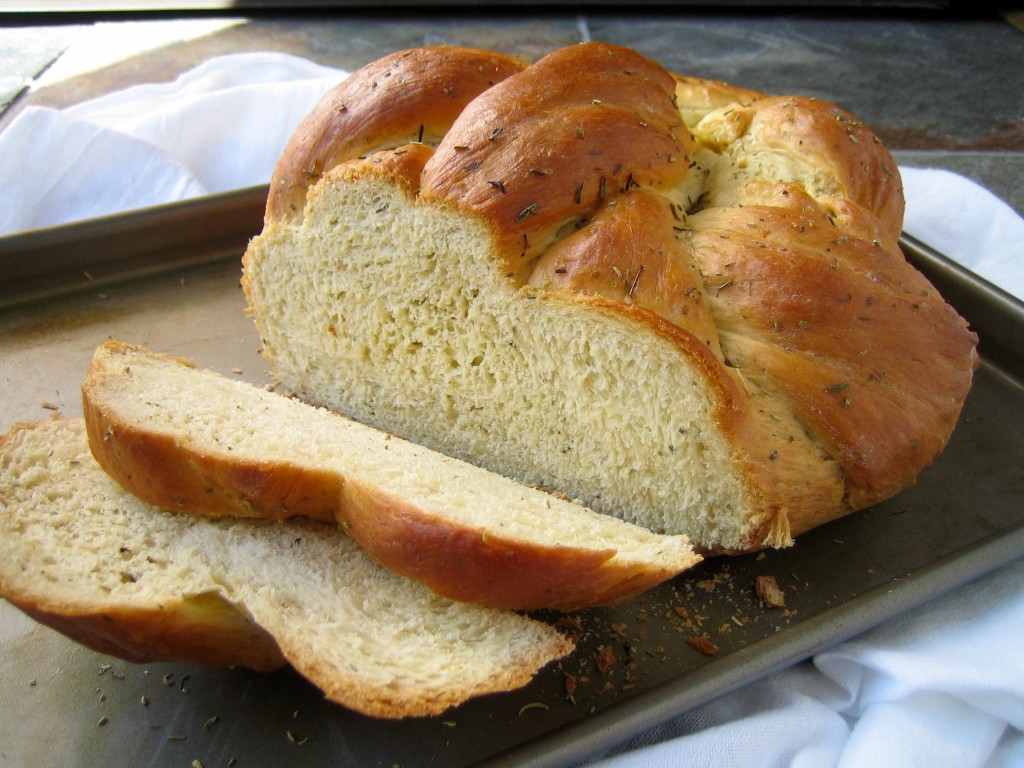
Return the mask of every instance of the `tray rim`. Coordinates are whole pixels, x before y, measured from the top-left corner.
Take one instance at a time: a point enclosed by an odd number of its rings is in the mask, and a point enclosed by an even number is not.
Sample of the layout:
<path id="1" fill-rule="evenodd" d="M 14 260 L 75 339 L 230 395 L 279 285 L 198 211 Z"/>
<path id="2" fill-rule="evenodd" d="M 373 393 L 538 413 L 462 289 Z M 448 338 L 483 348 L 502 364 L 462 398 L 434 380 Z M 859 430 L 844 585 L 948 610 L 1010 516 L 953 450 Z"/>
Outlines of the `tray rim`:
<path id="1" fill-rule="evenodd" d="M 268 185 L 259 185 L 235 190 L 0 236 L 0 311 L 87 289 L 92 289 L 129 279 L 239 256 L 245 251 L 248 241 L 262 230 Z"/>

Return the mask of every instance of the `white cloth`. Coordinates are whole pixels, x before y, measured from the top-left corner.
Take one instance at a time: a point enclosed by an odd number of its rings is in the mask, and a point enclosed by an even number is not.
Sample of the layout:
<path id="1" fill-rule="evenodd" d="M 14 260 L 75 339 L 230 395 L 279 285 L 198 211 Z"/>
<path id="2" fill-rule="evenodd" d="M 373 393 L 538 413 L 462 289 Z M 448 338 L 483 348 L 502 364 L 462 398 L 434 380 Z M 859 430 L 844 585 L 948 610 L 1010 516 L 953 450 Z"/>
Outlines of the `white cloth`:
<path id="1" fill-rule="evenodd" d="M 0 186 L 0 235 L 114 213 L 269 182 L 275 163 L 293 130 L 324 92 L 347 74 L 285 53 L 243 53 L 214 58 L 168 83 L 138 85 L 64 110 L 27 107 L 0 136 L 0 150 L 6 183 Z"/>
<path id="2" fill-rule="evenodd" d="M 907 203 L 904 225 L 905 231 L 1017 297 L 1024 299 L 1024 219 L 1007 204 L 983 187 L 964 177 L 946 170 L 900 167 Z"/>
<path id="3" fill-rule="evenodd" d="M 751 684 L 630 741 L 598 764 L 603 768 L 718 766 L 750 768 L 1022 767 L 1024 757 L 1024 561 L 1019 561 L 864 635 L 817 654 L 813 660 Z M 0 234 L 268 182 L 277 157 L 295 126 L 325 91 L 346 74 L 281 54 L 240 54 L 213 59 L 170 83 L 138 86 L 62 111 L 28 108 L 0 136 L 0 153 L 8 181 L 0 190 Z M 1024 220 L 1003 202 L 964 177 L 943 171 L 905 168 L 908 232 L 1020 297 L 1024 297 Z"/>

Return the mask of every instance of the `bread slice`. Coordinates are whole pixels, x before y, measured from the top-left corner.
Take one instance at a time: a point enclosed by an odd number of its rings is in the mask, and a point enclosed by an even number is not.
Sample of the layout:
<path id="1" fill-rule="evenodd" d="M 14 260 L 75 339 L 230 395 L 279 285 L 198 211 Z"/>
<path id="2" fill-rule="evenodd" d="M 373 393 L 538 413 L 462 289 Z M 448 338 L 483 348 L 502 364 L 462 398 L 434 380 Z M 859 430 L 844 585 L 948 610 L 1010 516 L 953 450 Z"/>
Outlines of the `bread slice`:
<path id="1" fill-rule="evenodd" d="M 211 515 L 236 515 L 283 519 L 299 516 L 337 522 L 378 561 L 450 598 L 501 608 L 565 610 L 621 602 L 699 562 L 685 537 L 658 535 L 538 489 L 527 486 L 304 403 L 132 345 L 110 341 L 97 349 L 81 391 L 92 451 L 102 467 L 126 489 L 155 505 Z"/>
<path id="2" fill-rule="evenodd" d="M 475 696 L 522 687 L 545 665 L 573 651 L 573 642 L 548 625 L 518 614 L 449 601 L 379 565 L 333 524 L 216 518 L 159 510 L 119 488 L 91 458 L 82 420 L 60 420 L 18 426 L 0 440 L 0 595 L 28 614 L 94 649 L 138 662 L 177 660 L 214 665 L 238 665 L 264 671 L 290 663 L 333 701 L 368 715 L 390 718 L 438 714 Z"/>
<path id="3" fill-rule="evenodd" d="M 832 103 L 796 96 L 773 96 L 672 74 L 632 50 L 597 42 L 557 50 L 470 99 L 439 141 L 383 145 L 316 164 L 306 128 L 344 136 L 395 116 L 388 111 L 354 106 L 331 122 L 301 128 L 280 159 L 283 174 L 316 165 L 316 175 L 270 193 L 264 228 L 245 254 L 243 282 L 265 353 L 281 382 L 298 396 L 508 476 L 566 493 L 593 508 L 662 533 L 685 533 L 701 551 L 742 551 L 790 544 L 800 532 L 898 493 L 936 458 L 952 433 L 977 365 L 975 334 L 898 249 L 904 202 L 898 169 L 884 146 L 864 123 Z M 434 108 L 432 98 L 402 104 L 422 121 Z M 358 71 L 346 87 L 372 86 Z"/>

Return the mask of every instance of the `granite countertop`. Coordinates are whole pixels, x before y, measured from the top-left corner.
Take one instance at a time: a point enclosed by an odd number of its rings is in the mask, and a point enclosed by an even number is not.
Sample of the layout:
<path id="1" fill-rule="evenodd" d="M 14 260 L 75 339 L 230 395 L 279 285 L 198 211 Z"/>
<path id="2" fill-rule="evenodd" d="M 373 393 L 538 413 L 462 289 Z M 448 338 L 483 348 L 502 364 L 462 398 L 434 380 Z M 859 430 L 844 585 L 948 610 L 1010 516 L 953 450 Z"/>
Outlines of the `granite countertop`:
<path id="1" fill-rule="evenodd" d="M 1024 33 L 1019 12 L 968 16 L 931 12 L 818 13 L 794 10 L 783 13 L 718 14 L 650 8 L 630 16 L 608 11 L 577 14 L 550 12 L 459 13 L 355 10 L 285 16 L 268 12 L 220 18 L 202 15 L 174 19 L 163 16 L 0 16 L 0 131 L 27 104 L 62 107 L 140 82 L 168 80 L 212 56 L 237 51 L 271 50 L 290 53 L 350 71 L 390 51 L 409 46 L 445 43 L 493 48 L 534 60 L 555 48 L 591 38 L 632 47 L 679 73 L 722 80 L 767 92 L 809 95 L 838 103 L 873 127 L 901 164 L 946 168 L 975 179 L 1024 213 L 1024 95 L 1019 74 L 1024 70 Z M 57 80 L 52 76 L 67 59 L 91 47 L 103 47 L 108 61 L 98 69 Z M 159 42 L 161 31 L 186 38 L 136 53 L 146 34 Z"/>

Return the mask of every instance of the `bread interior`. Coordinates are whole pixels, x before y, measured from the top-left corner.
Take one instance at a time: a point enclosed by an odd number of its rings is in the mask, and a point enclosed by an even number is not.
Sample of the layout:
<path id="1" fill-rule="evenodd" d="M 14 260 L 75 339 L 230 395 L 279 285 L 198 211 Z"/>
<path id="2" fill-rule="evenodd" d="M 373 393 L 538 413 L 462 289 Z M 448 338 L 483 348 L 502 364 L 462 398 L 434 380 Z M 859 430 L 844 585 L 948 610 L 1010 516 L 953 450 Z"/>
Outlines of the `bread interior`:
<path id="1" fill-rule="evenodd" d="M 694 540 L 740 546 L 750 525 L 743 482 L 716 419 L 722 405 L 701 368 L 679 352 L 678 339 L 662 326 L 567 295 L 514 284 L 498 271 L 493 235 L 484 221 L 378 178 L 344 179 L 327 174 L 310 192 L 302 224 L 268 226 L 250 248 L 247 278 L 264 346 L 283 384 L 302 398 L 517 479 L 568 493 L 594 508 L 661 533 L 684 533 Z"/>

